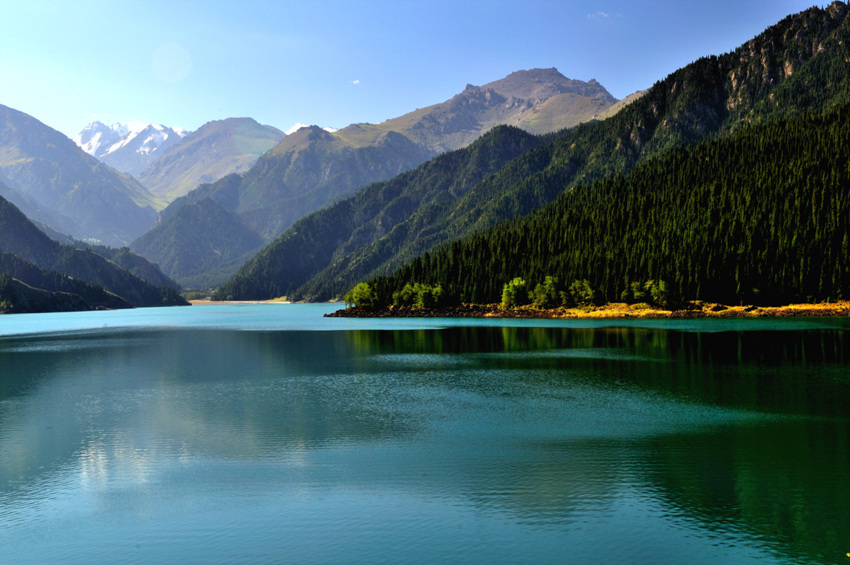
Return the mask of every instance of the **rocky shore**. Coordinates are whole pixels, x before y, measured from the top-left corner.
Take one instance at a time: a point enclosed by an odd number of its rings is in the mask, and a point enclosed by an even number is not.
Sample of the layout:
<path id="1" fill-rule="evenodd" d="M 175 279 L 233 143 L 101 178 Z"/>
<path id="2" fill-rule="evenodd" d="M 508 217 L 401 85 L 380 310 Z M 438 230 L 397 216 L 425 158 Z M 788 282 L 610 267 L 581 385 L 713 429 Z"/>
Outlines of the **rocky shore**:
<path id="1" fill-rule="evenodd" d="M 655 308 L 645 304 L 632 305 L 617 303 L 591 307 L 577 308 L 537 309 L 530 306 L 504 310 L 499 304 L 481 305 L 466 304 L 458 306 L 433 308 L 397 307 L 374 309 L 351 307 L 324 315 L 328 317 L 392 318 L 415 317 L 531 318 L 544 319 L 651 318 L 741 318 L 772 317 L 850 317 L 850 301 L 842 301 L 833 303 L 795 304 L 774 307 L 732 306 L 713 303 L 690 303 L 687 308 L 672 310 Z"/>

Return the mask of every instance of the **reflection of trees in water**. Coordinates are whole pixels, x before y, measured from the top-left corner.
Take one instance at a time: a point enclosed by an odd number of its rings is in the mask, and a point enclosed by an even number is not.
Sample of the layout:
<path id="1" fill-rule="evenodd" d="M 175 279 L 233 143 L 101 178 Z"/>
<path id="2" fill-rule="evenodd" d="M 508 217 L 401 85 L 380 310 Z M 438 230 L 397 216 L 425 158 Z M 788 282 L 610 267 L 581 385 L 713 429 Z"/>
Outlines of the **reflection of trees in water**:
<path id="1" fill-rule="evenodd" d="M 497 396 L 513 382 L 524 386 L 511 391 L 565 390 L 574 378 L 610 389 L 623 383 L 671 398 L 771 412 L 848 417 L 848 338 L 841 331 L 701 333 L 642 328 L 588 328 L 459 327 L 443 330 L 315 332 L 144 331 L 32 340 L 0 341 L 0 420 L 0 476 L 27 484 L 79 457 L 90 477 L 134 464 L 143 476 L 145 462 L 174 456 L 253 460 L 347 444 L 357 448 L 350 453 L 385 454 L 366 472 L 338 466 L 329 480 L 338 485 L 379 489 L 390 480 L 424 496 L 456 496 L 479 507 L 508 514 L 519 521 L 561 528 L 590 514 L 613 512 L 620 493 L 648 486 L 664 501 L 708 531 L 743 528 L 785 552 L 828 561 L 850 529 L 850 432 L 845 421 L 791 419 L 787 422 L 624 441 L 605 439 L 570 440 L 517 437 L 496 429 L 490 435 L 428 438 L 439 445 L 389 446 L 394 440 L 414 437 L 432 418 L 445 417 L 458 426 L 465 422 L 450 410 L 465 408 L 463 402 L 413 410 L 418 400 L 426 404 L 461 390 L 477 403 L 485 396 L 497 397 L 507 419 L 512 404 L 540 402 L 528 395 Z M 381 358 L 422 355 L 424 362 L 395 367 Z M 464 362 L 449 371 L 440 365 L 440 358 Z"/>
<path id="2" fill-rule="evenodd" d="M 508 368 L 583 368 L 603 381 L 630 383 L 664 393 L 712 404 L 771 412 L 841 417 L 850 414 L 850 332 L 836 330 L 782 331 L 687 332 L 664 329 L 618 327 L 607 328 L 475 327 L 469 326 L 439 330 L 351 331 L 345 334 L 360 354 L 462 354 L 551 352 L 548 356 L 508 356 L 476 359 L 481 365 Z"/>
<path id="3" fill-rule="evenodd" d="M 786 423 L 747 427 L 731 427 L 720 432 L 693 437 L 689 435 L 660 437 L 650 443 L 647 455 L 652 471 L 647 477 L 662 498 L 680 510 L 684 516 L 697 521 L 710 531 L 724 532 L 743 527 L 750 536 L 763 541 L 780 553 L 790 552 L 794 559 L 804 558 L 820 562 L 844 562 L 850 528 L 850 425 L 846 422 L 794 419 Z"/>

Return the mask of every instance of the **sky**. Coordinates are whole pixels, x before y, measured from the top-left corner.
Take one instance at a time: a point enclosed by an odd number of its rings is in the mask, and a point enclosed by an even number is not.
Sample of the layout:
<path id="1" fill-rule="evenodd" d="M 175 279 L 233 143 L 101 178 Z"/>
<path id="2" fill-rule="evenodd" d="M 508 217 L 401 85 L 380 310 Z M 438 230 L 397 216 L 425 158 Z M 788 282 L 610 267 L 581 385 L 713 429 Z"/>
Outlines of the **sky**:
<path id="1" fill-rule="evenodd" d="M 95 119 L 106 123 L 139 121 L 194 130 L 211 120 L 247 116 L 285 131 L 297 122 L 340 128 L 352 123 L 377 122 L 451 98 L 468 84 L 482 85 L 522 69 L 555 67 L 567 77 L 586 81 L 595 78 L 618 99 L 645 88 L 701 56 L 729 52 L 786 16 L 816 5 L 812 0 L 540 1 L 354 1 L 169 0 L 165 1 L 14 0 L 4 3 L 0 31 L 0 103 L 28 114 L 71 137 Z"/>

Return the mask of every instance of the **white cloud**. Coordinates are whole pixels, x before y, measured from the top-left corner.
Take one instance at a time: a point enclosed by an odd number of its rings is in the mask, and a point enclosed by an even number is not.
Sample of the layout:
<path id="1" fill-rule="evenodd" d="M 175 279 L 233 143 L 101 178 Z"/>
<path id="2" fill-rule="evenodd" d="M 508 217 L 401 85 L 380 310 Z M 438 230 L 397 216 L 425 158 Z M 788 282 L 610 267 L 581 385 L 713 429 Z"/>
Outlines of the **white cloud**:
<path id="1" fill-rule="evenodd" d="M 290 135 L 303 128 L 310 127 L 308 124 L 300 123 L 300 122 L 295 124 L 287 130 L 285 131 L 285 135 Z M 323 130 L 332 133 L 333 133 L 339 130 L 337 128 L 329 127 L 322 127 Z"/>
<path id="2" fill-rule="evenodd" d="M 302 123 L 297 123 L 284 132 L 286 136 L 287 135 L 290 135 L 294 133 L 300 129 L 306 127 L 310 127 L 306 124 Z"/>
<path id="3" fill-rule="evenodd" d="M 354 79 L 356 80 L 351 81 L 351 84 L 355 85 L 359 85 L 360 84 L 360 80 L 358 79 Z"/>
<path id="4" fill-rule="evenodd" d="M 596 12 L 591 14 L 588 14 L 588 19 L 609 18 L 609 14 L 601 11 Z"/>

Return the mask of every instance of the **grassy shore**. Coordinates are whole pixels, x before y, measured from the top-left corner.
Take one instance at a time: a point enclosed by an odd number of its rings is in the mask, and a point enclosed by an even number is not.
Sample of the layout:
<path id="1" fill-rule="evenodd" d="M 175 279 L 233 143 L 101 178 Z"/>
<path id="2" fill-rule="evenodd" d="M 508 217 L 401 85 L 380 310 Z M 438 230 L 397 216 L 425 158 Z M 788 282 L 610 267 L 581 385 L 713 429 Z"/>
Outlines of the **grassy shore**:
<path id="1" fill-rule="evenodd" d="M 846 301 L 828 303 L 812 303 L 792 304 L 774 307 L 732 306 L 713 303 L 691 302 L 686 308 L 671 310 L 655 307 L 645 304 L 610 303 L 605 305 L 574 308 L 538 309 L 528 306 L 504 310 L 499 304 L 483 305 L 467 305 L 434 308 L 392 307 L 378 310 L 353 307 L 325 315 L 329 317 L 486 317 L 509 318 L 584 319 L 644 318 L 733 318 L 850 316 L 850 302 Z"/>

